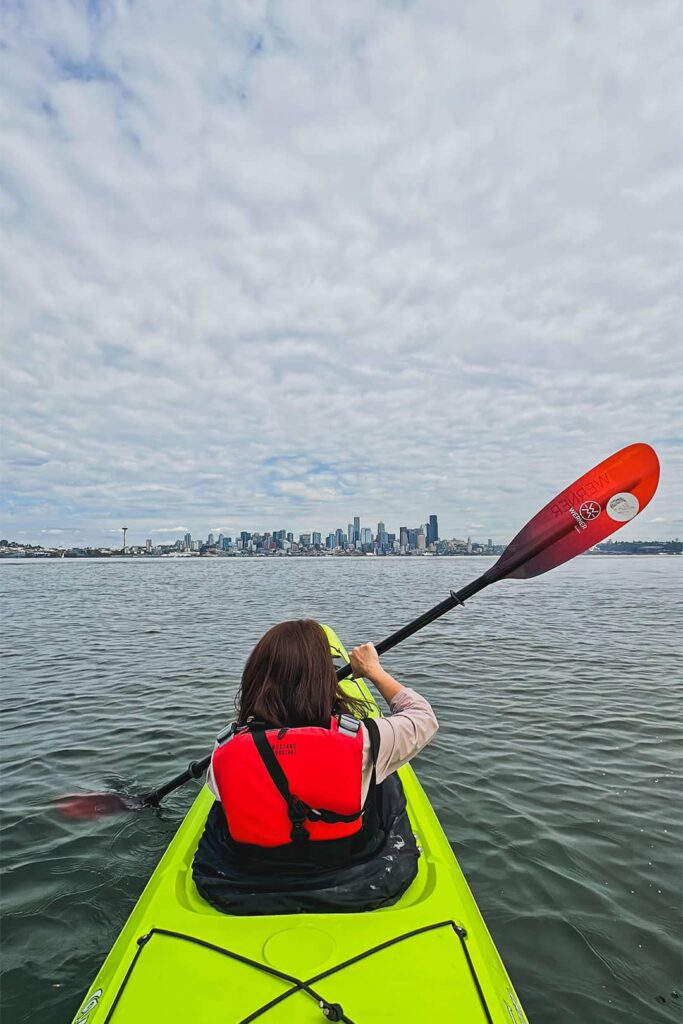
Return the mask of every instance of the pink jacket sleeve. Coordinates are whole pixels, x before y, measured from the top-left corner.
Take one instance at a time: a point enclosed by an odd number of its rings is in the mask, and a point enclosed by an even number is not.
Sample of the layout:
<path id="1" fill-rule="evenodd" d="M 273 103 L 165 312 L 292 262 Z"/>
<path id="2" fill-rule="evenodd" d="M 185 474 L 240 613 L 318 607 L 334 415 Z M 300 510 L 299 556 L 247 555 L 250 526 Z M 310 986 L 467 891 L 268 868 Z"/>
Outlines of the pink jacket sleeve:
<path id="1" fill-rule="evenodd" d="M 438 729 L 438 722 L 429 702 L 415 691 L 405 686 L 393 699 L 390 704 L 391 715 L 376 720 L 380 738 L 376 769 L 376 781 L 379 783 L 413 758 L 432 740 Z M 366 732 L 363 761 L 363 790 L 367 790 L 372 768 L 369 736 Z"/>

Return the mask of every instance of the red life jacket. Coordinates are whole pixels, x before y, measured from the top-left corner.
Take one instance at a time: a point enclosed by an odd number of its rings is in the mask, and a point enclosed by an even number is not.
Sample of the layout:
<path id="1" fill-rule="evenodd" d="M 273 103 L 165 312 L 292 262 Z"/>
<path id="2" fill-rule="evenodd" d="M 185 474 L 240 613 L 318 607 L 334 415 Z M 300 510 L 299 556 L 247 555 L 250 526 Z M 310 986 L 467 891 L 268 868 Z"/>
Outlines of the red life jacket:
<path id="1" fill-rule="evenodd" d="M 271 848 L 299 842 L 342 839 L 353 835 L 361 830 L 364 806 L 361 800 L 363 733 L 360 720 L 346 714 L 331 718 L 329 728 L 313 726 L 275 729 L 250 724 L 242 728 L 214 752 L 212 760 L 213 772 L 231 837 L 235 842 Z M 374 762 L 379 738 L 375 723 L 370 720 L 369 728 Z M 369 792 L 374 789 L 375 779 L 374 769 Z"/>

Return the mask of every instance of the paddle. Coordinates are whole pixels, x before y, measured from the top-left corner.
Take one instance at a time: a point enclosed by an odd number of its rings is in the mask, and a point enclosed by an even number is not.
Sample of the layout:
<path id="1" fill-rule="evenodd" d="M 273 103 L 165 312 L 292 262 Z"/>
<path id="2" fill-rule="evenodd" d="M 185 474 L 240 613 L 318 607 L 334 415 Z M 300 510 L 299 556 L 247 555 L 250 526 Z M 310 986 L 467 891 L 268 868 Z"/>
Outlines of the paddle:
<path id="1" fill-rule="evenodd" d="M 474 581 L 445 599 L 423 614 L 376 645 L 379 655 L 384 653 L 493 583 L 503 579 L 527 579 L 544 573 L 596 545 L 635 517 L 650 501 L 656 490 L 659 478 L 659 463 L 655 451 L 647 444 L 633 444 L 622 449 L 592 469 L 565 489 L 534 516 L 514 538 L 495 564 Z M 199 778 L 208 768 L 211 758 L 209 754 L 160 787 L 145 794 L 131 795 L 116 793 L 84 794 L 61 797 L 55 804 L 64 816 L 74 818 L 95 818 L 105 814 L 157 806 L 164 797 L 193 778 Z M 350 664 L 336 672 L 340 681 L 352 674 Z"/>

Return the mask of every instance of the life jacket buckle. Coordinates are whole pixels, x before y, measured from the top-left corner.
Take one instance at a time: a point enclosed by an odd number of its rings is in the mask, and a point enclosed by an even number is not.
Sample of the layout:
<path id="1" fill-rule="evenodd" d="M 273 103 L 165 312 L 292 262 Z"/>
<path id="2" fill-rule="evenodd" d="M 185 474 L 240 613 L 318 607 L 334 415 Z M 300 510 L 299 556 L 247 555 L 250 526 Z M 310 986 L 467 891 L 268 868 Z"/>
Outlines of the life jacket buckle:
<path id="1" fill-rule="evenodd" d="M 357 734 L 361 724 L 360 720 L 346 713 L 343 713 L 338 716 L 338 731 L 343 734 L 355 737 Z"/>
<path id="2" fill-rule="evenodd" d="M 304 822 L 308 819 L 312 809 L 303 801 L 296 797 L 292 797 L 288 804 L 288 813 L 292 826 L 290 835 L 292 840 L 302 840 L 306 841 L 310 839 L 308 831 L 304 826 Z"/>

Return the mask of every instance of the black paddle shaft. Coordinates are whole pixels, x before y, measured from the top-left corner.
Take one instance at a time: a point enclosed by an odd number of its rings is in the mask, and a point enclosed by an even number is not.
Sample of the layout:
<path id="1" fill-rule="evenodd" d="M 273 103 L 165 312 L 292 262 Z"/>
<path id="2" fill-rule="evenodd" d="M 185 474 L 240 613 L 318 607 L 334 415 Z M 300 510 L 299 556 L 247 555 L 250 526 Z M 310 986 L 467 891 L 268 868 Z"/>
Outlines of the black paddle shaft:
<path id="1" fill-rule="evenodd" d="M 377 653 L 381 655 L 457 606 L 463 605 L 465 601 L 489 585 L 494 579 L 486 573 L 457 592 L 451 591 L 449 597 L 437 604 L 417 618 L 392 634 L 376 645 Z M 197 779 L 206 771 L 213 755 L 209 754 L 200 760 L 191 762 L 187 769 L 157 789 L 141 796 L 141 801 L 144 806 L 157 806 L 164 797 L 192 779 Z M 339 681 L 349 677 L 352 671 L 350 663 L 337 670 L 337 677 Z"/>

